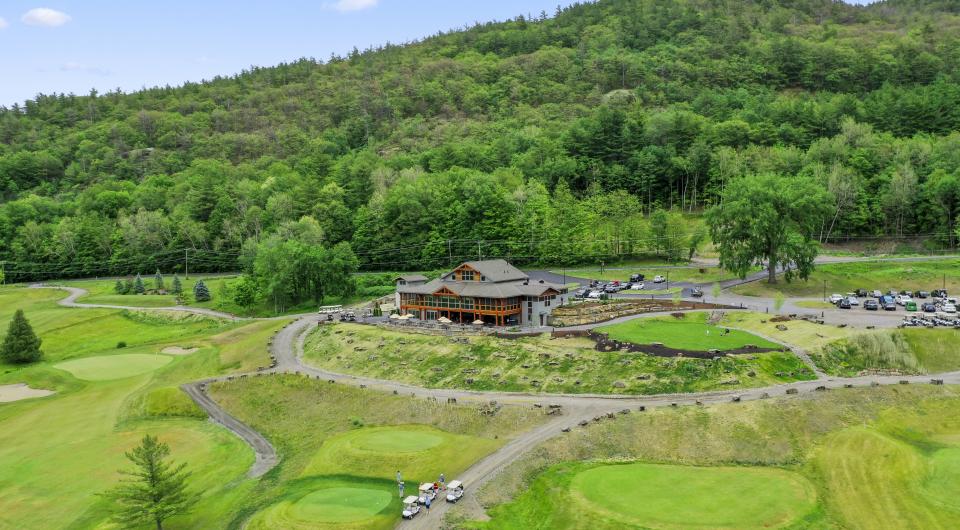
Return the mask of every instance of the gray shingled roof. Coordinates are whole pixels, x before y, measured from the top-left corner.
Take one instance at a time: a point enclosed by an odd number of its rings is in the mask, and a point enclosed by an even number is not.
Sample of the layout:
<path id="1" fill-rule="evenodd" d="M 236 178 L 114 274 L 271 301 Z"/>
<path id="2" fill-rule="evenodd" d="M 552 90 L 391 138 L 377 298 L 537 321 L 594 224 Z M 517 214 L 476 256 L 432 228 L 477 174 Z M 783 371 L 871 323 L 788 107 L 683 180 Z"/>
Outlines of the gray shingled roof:
<path id="1" fill-rule="evenodd" d="M 550 289 L 560 292 L 564 286 L 547 283 L 530 283 L 525 285 L 523 281 L 503 282 L 497 283 L 470 281 L 465 282 L 459 281 L 447 281 L 436 279 L 425 284 L 401 286 L 398 291 L 402 293 L 408 293 L 429 295 L 445 288 L 460 296 L 473 297 L 500 298 L 506 298 L 518 296 L 540 296 Z"/>
<path id="2" fill-rule="evenodd" d="M 425 276 L 417 274 L 413 274 L 409 275 L 401 275 L 397 277 L 394 281 L 403 280 L 409 282 L 425 282 L 429 279 Z"/>
<path id="3" fill-rule="evenodd" d="M 477 271 L 488 280 L 494 283 L 529 279 L 527 275 L 506 261 L 501 259 L 496 260 L 474 261 L 465 262 L 461 265 L 466 265 Z M 443 276 L 447 277 L 450 273 Z"/>

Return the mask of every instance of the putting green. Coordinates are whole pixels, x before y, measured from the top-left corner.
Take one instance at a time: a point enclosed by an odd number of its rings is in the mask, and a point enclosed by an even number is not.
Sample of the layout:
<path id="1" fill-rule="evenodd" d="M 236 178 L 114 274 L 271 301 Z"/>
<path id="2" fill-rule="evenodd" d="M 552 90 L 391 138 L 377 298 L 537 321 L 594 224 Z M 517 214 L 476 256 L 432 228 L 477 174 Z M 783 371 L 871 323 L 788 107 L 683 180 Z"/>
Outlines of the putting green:
<path id="1" fill-rule="evenodd" d="M 340 525 L 370 520 L 390 506 L 393 497 L 387 490 L 352 487 L 333 487 L 314 491 L 296 500 L 285 500 L 273 505 L 254 517 L 250 524 L 250 528 L 314 528 L 319 524 L 331 524 Z"/>
<path id="2" fill-rule="evenodd" d="M 778 469 L 756 468 L 699 467 L 645 464 L 602 465 L 583 471 L 573 478 L 571 485 L 573 497 L 587 508 L 624 523 L 655 529 L 725 528 L 779 528 L 796 521 L 814 509 L 817 500 L 814 486 L 798 474 Z"/>
<path id="3" fill-rule="evenodd" d="M 445 439 L 442 435 L 420 430 L 405 430 L 395 429 L 379 430 L 365 432 L 351 440 L 351 445 L 356 449 L 373 452 L 386 453 L 396 452 L 405 453 L 424 451 L 440 445 Z"/>
<path id="4" fill-rule="evenodd" d="M 121 354 L 123 355 L 100 356 L 72 360 L 56 364 L 55 367 L 69 372 L 77 378 L 90 381 L 101 381 L 121 379 L 146 373 L 157 369 L 171 362 L 172 357 L 164 355 L 134 354 Z"/>

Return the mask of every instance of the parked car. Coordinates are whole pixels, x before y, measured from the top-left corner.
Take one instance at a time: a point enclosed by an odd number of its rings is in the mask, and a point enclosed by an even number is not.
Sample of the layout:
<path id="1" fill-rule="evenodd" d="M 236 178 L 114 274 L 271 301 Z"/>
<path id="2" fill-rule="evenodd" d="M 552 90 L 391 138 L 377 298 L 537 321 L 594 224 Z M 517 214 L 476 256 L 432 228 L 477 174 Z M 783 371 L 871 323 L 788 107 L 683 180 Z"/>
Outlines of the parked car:
<path id="1" fill-rule="evenodd" d="M 885 301 L 882 306 L 885 311 L 896 311 L 897 307 L 895 303 L 892 301 Z"/>
<path id="2" fill-rule="evenodd" d="M 923 303 L 922 306 L 922 311 L 926 313 L 935 313 L 937 310 L 936 304 L 932 303 Z"/>
<path id="3" fill-rule="evenodd" d="M 888 303 L 896 305 L 895 304 L 895 298 L 889 295 L 883 295 L 880 300 L 881 306 L 883 306 Z"/>
<path id="4" fill-rule="evenodd" d="M 588 299 L 600 299 L 603 294 L 604 293 L 600 290 L 591 290 L 587 296 Z"/>
<path id="5" fill-rule="evenodd" d="M 838 308 L 843 309 L 851 309 L 852 306 L 847 298 L 842 298 L 837 304 Z"/>
<path id="6" fill-rule="evenodd" d="M 880 299 L 883 295 L 881 291 L 877 290 L 873 290 L 872 292 L 872 296 L 875 298 Z"/>
<path id="7" fill-rule="evenodd" d="M 898 305 L 905 306 L 907 302 L 913 301 L 909 295 L 902 294 L 895 296 L 895 301 Z"/>
<path id="8" fill-rule="evenodd" d="M 653 281 L 658 284 L 660 283 L 664 283 L 666 281 L 664 277 L 660 275 L 656 275 Z"/>
<path id="9" fill-rule="evenodd" d="M 643 274 L 632 274 L 630 278 L 630 282 L 635 283 L 639 282 L 643 282 L 645 279 L 645 275 Z"/>
<path id="10" fill-rule="evenodd" d="M 914 297 L 917 298 L 924 299 L 929 298 L 930 294 L 929 292 L 925 291 L 917 291 L 914 293 Z"/>
<path id="11" fill-rule="evenodd" d="M 868 292 L 864 289 L 856 289 L 855 294 L 858 298 L 863 298 L 868 296 Z"/>
<path id="12" fill-rule="evenodd" d="M 945 313 L 952 314 L 956 314 L 957 310 L 956 305 L 947 303 L 949 304 L 943 304 L 942 311 Z"/>
<path id="13" fill-rule="evenodd" d="M 847 296 L 846 299 L 851 306 L 858 306 L 861 304 L 860 303 L 859 299 L 855 296 Z"/>
<path id="14" fill-rule="evenodd" d="M 931 293 L 932 297 L 937 298 L 946 298 L 948 295 L 947 291 L 943 289 L 936 289 L 938 290 L 933 290 Z"/>
<path id="15" fill-rule="evenodd" d="M 868 310 L 875 311 L 879 309 L 879 305 L 877 301 L 874 299 L 869 299 L 864 302 L 863 306 L 865 310 Z"/>
<path id="16" fill-rule="evenodd" d="M 911 300 L 904 304 L 904 307 L 906 311 L 915 312 L 919 309 L 916 302 Z"/>
<path id="17" fill-rule="evenodd" d="M 618 292 L 619 290 L 618 286 L 611 284 L 607 284 L 603 289 L 605 293 L 610 294 Z"/>
<path id="18" fill-rule="evenodd" d="M 702 290 L 698 288 L 693 288 L 691 291 L 690 296 L 699 298 L 704 296 L 704 294 Z"/>
<path id="19" fill-rule="evenodd" d="M 642 290 L 645 288 L 645 284 L 642 282 L 634 282 L 630 287 L 630 289 L 635 290 Z"/>
<path id="20" fill-rule="evenodd" d="M 835 305 L 839 303 L 839 302 L 845 298 L 842 295 L 835 293 L 831 295 L 829 299 L 830 303 L 831 303 Z"/>

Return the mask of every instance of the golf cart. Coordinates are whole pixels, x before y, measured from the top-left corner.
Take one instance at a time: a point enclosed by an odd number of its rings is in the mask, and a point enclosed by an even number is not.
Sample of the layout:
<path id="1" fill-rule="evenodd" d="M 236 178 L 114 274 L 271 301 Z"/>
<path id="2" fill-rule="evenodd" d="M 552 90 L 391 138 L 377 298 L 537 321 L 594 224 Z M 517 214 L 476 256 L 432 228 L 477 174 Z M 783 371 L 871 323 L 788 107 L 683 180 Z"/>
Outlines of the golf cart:
<path id="1" fill-rule="evenodd" d="M 453 480 L 448 485 L 448 492 L 446 498 L 447 502 L 455 503 L 459 501 L 462 497 L 464 492 L 464 487 L 462 482 L 458 480 Z"/>
<path id="2" fill-rule="evenodd" d="M 426 504 L 428 497 L 432 503 L 436 498 L 436 490 L 433 483 L 422 483 L 419 488 L 419 499 L 420 504 Z"/>
<path id="3" fill-rule="evenodd" d="M 402 517 L 405 519 L 411 519 L 417 515 L 420 511 L 419 498 L 416 496 L 409 496 L 403 499 L 404 507 L 402 513 Z"/>

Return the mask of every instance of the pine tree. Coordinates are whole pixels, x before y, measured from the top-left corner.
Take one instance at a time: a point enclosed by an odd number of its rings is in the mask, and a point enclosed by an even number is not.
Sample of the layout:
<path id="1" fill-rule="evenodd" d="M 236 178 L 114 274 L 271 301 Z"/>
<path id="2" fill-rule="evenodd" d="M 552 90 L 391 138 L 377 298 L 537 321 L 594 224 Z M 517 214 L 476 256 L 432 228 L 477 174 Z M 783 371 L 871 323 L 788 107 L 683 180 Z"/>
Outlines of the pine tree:
<path id="1" fill-rule="evenodd" d="M 114 289 L 117 294 L 124 295 L 128 293 L 125 283 L 121 280 L 117 279 Z"/>
<path id="2" fill-rule="evenodd" d="M 18 309 L 10 323 L 7 333 L 0 352 L 0 359 L 9 363 L 32 363 L 40 360 L 43 354 L 40 348 L 42 341 L 36 336 L 23 311 Z"/>
<path id="3" fill-rule="evenodd" d="M 182 294 L 183 290 L 181 281 L 177 275 L 175 275 L 172 284 L 172 293 L 178 295 Z"/>
<path id="4" fill-rule="evenodd" d="M 194 286 L 194 296 L 196 302 L 205 302 L 211 300 L 211 295 L 208 288 L 202 280 L 198 280 Z"/>
<path id="5" fill-rule="evenodd" d="M 154 283 L 155 281 L 155 289 L 158 291 L 164 291 L 164 281 L 163 277 L 161 273 L 158 268 L 155 274 Z"/>
<path id="6" fill-rule="evenodd" d="M 139 273 L 138 273 L 134 281 L 134 290 L 135 294 L 141 295 L 145 293 L 145 286 L 143 281 Z"/>
<path id="7" fill-rule="evenodd" d="M 132 279 L 128 277 L 125 281 L 124 285 L 125 289 L 124 294 L 129 294 L 133 292 L 134 290 L 134 283 Z"/>
<path id="8" fill-rule="evenodd" d="M 170 455 L 170 446 L 147 434 L 138 446 L 124 455 L 137 467 L 135 471 L 120 471 L 125 475 L 131 477 L 106 495 L 122 505 L 113 518 L 124 527 L 138 526 L 148 523 L 154 523 L 158 530 L 162 530 L 164 521 L 173 516 L 185 513 L 195 503 L 195 497 L 186 492 L 186 480 L 191 474 L 185 470 L 185 463 L 173 466 L 164 460 Z"/>

